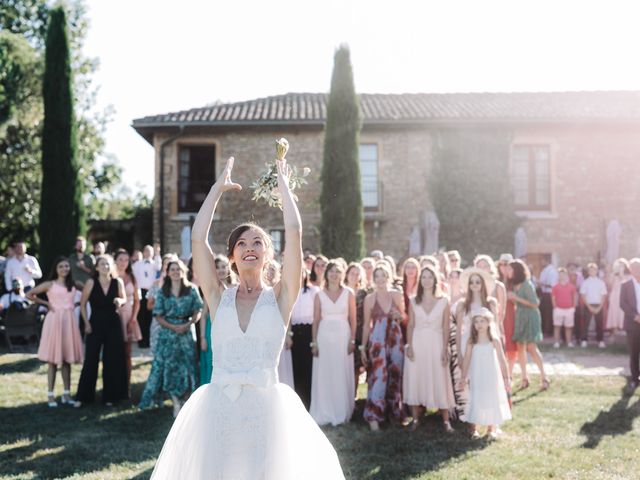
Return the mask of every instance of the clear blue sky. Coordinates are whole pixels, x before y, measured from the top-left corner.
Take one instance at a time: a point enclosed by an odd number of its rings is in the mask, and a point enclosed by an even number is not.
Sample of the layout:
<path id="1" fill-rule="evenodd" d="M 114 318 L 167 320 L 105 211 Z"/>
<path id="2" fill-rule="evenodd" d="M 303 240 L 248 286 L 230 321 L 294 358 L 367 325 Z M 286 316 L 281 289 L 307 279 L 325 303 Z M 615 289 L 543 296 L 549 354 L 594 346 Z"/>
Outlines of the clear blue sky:
<path id="1" fill-rule="evenodd" d="M 533 1 L 389 0 L 240 0 L 234 1 L 180 0 L 88 0 L 90 28 L 84 52 L 101 60 L 96 82 L 101 87 L 98 97 L 99 106 L 113 105 L 117 114 L 107 130 L 107 152 L 115 154 L 125 169 L 125 183 L 153 194 L 153 149 L 129 126 L 136 117 L 201 106 L 217 100 L 234 101 L 295 91 L 328 92 L 334 51 L 341 42 L 350 44 L 357 91 L 373 93 L 434 92 L 614 90 L 640 90 L 640 4 L 632 1 L 605 1 L 539 0 Z"/>

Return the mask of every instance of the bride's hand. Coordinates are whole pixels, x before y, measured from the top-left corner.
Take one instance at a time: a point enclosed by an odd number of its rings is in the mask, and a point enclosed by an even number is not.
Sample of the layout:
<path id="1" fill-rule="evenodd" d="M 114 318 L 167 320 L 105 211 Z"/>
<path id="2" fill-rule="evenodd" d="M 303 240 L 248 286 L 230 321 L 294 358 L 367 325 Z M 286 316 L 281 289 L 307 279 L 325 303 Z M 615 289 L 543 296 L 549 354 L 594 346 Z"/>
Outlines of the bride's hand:
<path id="1" fill-rule="evenodd" d="M 234 157 L 229 157 L 225 168 L 221 175 L 216 182 L 216 184 L 220 189 L 221 193 L 230 190 L 242 190 L 242 186 L 240 184 L 236 183 L 231 180 L 231 172 L 233 168 L 234 162 Z"/>
<path id="2" fill-rule="evenodd" d="M 286 159 L 281 160 L 276 160 L 277 173 L 278 187 L 279 191 L 282 193 L 289 188 L 289 182 L 291 175 L 292 171 L 291 167 L 287 164 Z"/>

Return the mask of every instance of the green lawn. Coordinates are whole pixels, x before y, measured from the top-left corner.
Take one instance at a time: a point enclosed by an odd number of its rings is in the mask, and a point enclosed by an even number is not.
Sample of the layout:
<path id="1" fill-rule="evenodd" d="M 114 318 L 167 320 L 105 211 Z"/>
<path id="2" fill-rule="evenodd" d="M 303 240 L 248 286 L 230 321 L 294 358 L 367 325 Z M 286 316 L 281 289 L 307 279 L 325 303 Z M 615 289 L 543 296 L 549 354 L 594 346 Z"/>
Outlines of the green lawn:
<path id="1" fill-rule="evenodd" d="M 438 420 L 432 415 L 416 433 L 390 426 L 377 434 L 370 433 L 360 414 L 352 424 L 324 430 L 337 450 L 347 479 L 449 479 L 480 478 L 533 479 L 546 478 L 601 479 L 640 478 L 638 463 L 640 444 L 640 394 L 629 397 L 623 395 L 624 379 L 620 377 L 555 377 L 550 391 L 542 394 L 533 387 L 514 396 L 514 420 L 503 425 L 504 435 L 495 442 L 468 439 L 461 424 L 454 425 L 458 432 L 449 436 L 442 433 Z M 0 479 L 45 479 L 62 478 L 103 479 L 148 478 L 172 421 L 170 405 L 161 410 L 141 412 L 133 408 L 108 408 L 97 405 L 76 410 L 71 408 L 48 409 L 44 401 L 46 389 L 46 367 L 31 355 L 0 355 Z M 138 362 L 134 364 L 133 395 L 138 400 L 150 364 Z M 79 376 L 79 368 L 73 368 L 74 386 Z"/>

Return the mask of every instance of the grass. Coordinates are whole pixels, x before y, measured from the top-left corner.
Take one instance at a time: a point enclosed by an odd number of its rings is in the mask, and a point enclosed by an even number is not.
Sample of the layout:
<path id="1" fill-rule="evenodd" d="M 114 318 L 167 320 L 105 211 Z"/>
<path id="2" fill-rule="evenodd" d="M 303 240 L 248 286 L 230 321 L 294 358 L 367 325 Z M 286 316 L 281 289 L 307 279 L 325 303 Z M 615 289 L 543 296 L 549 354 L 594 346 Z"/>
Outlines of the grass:
<path id="1" fill-rule="evenodd" d="M 534 387 L 514 395 L 514 420 L 503 426 L 504 434 L 496 441 L 468 439 L 463 424 L 455 424 L 456 434 L 445 436 L 435 415 L 430 415 L 417 432 L 409 432 L 396 427 L 387 427 L 378 434 L 371 433 L 358 412 L 354 422 L 343 426 L 326 428 L 325 432 L 338 452 L 347 479 L 480 479 L 493 478 L 516 479 L 560 478 L 575 479 L 607 479 L 640 478 L 637 466 L 640 444 L 640 395 L 626 396 L 622 394 L 624 379 L 620 377 L 554 377 L 550 392 L 538 393 Z M 44 402 L 46 389 L 46 367 L 30 354 L 0 355 L 0 479 L 147 479 L 173 420 L 168 402 L 165 409 L 141 412 L 131 407 L 106 408 L 99 404 L 77 410 L 70 408 L 49 409 Z M 149 363 L 136 362 L 133 374 L 133 397 L 138 400 L 149 369 Z M 79 368 L 73 367 L 74 386 L 79 376 Z"/>

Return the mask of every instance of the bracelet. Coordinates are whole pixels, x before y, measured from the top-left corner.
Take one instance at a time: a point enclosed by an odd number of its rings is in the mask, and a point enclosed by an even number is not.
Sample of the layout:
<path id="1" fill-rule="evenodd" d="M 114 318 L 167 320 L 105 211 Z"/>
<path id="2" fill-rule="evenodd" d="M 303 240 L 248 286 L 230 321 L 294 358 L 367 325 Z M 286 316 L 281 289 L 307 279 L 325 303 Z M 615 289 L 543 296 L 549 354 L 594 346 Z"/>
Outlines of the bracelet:
<path id="1" fill-rule="evenodd" d="M 316 345 L 316 342 L 312 342 L 314 341 L 310 342 L 309 346 L 312 348 L 316 347 L 317 343 Z"/>
<path id="2" fill-rule="evenodd" d="M 363 345 L 359 345 L 358 348 L 359 351 L 364 352 L 365 350 L 365 346 Z"/>
<path id="3" fill-rule="evenodd" d="M 350 344 L 353 345 L 357 344 L 356 343 L 356 341 L 357 340 L 354 339 L 350 340 Z"/>
<path id="4" fill-rule="evenodd" d="M 293 332 L 289 330 L 288 332 L 287 330 L 287 335 L 292 338 L 294 335 L 294 333 Z"/>
<path id="5" fill-rule="evenodd" d="M 407 348 L 411 348 L 413 346 L 409 343 L 407 343 L 404 348 L 407 349 Z"/>

